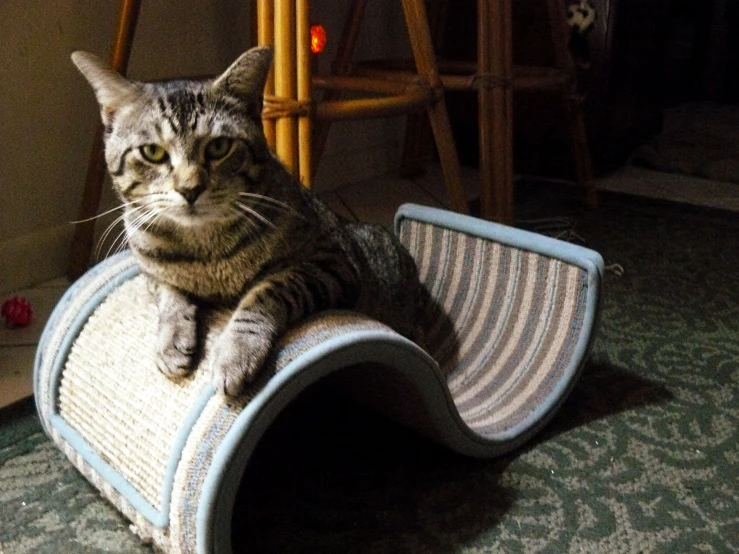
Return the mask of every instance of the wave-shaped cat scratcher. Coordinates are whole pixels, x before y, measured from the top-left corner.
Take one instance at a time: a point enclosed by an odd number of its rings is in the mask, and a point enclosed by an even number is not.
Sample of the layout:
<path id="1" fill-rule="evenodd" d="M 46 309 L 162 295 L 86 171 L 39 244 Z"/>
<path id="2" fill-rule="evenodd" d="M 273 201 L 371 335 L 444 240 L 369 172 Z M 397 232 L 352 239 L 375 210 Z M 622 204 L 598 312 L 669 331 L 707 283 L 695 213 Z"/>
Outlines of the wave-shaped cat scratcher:
<path id="1" fill-rule="evenodd" d="M 425 319 L 428 353 L 380 323 L 351 312 L 330 312 L 314 317 L 283 336 L 260 379 L 242 402 L 227 404 L 211 387 L 207 354 L 191 378 L 175 384 L 158 373 L 154 363 L 156 308 L 131 254 L 124 253 L 96 266 L 71 287 L 53 313 L 42 336 L 35 367 L 35 398 L 45 429 L 72 462 L 134 525 L 134 531 L 166 552 L 190 553 L 230 552 L 232 509 L 238 484 L 255 445 L 279 412 L 308 385 L 337 371 L 369 401 L 407 424 L 462 453 L 482 457 L 498 456 L 522 444 L 546 423 L 571 389 L 587 355 L 596 319 L 603 262 L 598 254 L 582 247 L 446 211 L 409 205 L 400 208 L 395 229 L 417 261 L 420 277 L 430 294 Z M 215 317 L 207 344 L 219 325 Z"/>

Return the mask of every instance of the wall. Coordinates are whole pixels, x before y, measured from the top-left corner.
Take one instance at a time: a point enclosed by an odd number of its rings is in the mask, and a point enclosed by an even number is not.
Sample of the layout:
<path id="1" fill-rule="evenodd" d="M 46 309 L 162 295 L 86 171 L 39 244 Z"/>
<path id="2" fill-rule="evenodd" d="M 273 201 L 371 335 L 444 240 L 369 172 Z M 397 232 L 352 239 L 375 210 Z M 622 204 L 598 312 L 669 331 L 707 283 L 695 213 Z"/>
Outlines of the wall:
<path id="1" fill-rule="evenodd" d="M 11 291 L 65 274 L 72 231 L 78 208 L 98 111 L 91 89 L 70 63 L 69 54 L 77 48 L 108 56 L 117 12 L 117 2 L 110 0 L 3 0 L 0 4 L 0 36 L 4 37 L 0 60 L 0 191 L 3 206 L 0 218 L 0 292 Z M 144 1 L 129 66 L 129 76 L 140 80 L 218 73 L 250 45 L 250 2 L 239 0 Z M 403 123 L 397 119 L 334 124 L 318 174 L 318 191 L 389 171 L 396 165 Z M 357 58 L 374 57 L 407 50 L 399 2 L 370 2 Z M 326 70 L 349 4 L 332 0 L 314 0 L 314 18 L 328 27 L 330 45 L 319 64 Z M 116 205 L 107 186 L 101 210 Z M 103 218 L 97 226 L 100 233 L 111 220 Z"/>

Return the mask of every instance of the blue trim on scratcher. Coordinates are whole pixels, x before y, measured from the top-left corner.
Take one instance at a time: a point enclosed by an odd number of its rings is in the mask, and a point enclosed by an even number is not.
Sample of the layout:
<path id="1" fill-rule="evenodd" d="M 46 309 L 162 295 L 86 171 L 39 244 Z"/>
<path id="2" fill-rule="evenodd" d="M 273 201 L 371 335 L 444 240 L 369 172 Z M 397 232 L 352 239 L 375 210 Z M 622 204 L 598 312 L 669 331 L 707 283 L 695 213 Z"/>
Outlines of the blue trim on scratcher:
<path id="1" fill-rule="evenodd" d="M 109 484 L 130 502 L 133 507 L 144 517 L 156 526 L 163 527 L 167 525 L 167 518 L 155 508 L 125 479 L 99 456 L 95 450 L 59 414 L 50 415 L 51 424 L 70 446 Z"/>
<path id="2" fill-rule="evenodd" d="M 62 373 L 70 351 L 73 345 L 87 321 L 92 314 L 111 292 L 127 281 L 138 275 L 140 271 L 139 266 L 133 266 L 118 275 L 107 283 L 94 295 L 90 299 L 75 317 L 58 350 L 55 354 L 52 368 L 50 373 L 51 387 L 49 412 L 54 415 L 58 414 L 58 406 L 57 402 Z"/>
<path id="3" fill-rule="evenodd" d="M 207 385 L 198 397 L 184 419 L 181 427 L 174 440 L 164 477 L 162 493 L 162 503 L 159 509 L 153 506 L 116 470 L 101 458 L 83 437 L 65 421 L 59 413 L 58 398 L 62 375 L 71 348 L 92 314 L 109 295 L 124 283 L 140 274 L 139 266 L 132 266 L 109 281 L 95 293 L 75 317 L 57 352 L 54 353 L 53 365 L 49 377 L 51 382 L 49 414 L 51 424 L 76 452 L 138 511 L 155 526 L 165 529 L 169 523 L 169 513 L 174 477 L 181 454 L 191 430 L 214 391 L 211 385 Z M 36 355 L 34 371 L 34 386 L 37 387 L 39 369 L 48 339 L 69 302 L 82 288 L 109 266 L 118 262 L 121 258 L 131 256 L 130 252 L 124 252 L 110 258 L 92 269 L 68 289 L 54 310 L 43 332 Z"/>
<path id="4" fill-rule="evenodd" d="M 279 371 L 243 409 L 215 453 L 202 488 L 196 519 L 196 551 L 200 554 L 215 552 L 231 553 L 231 516 L 238 485 L 256 444 L 282 409 L 307 387 L 334 372 L 365 362 L 379 363 L 404 375 L 416 384 L 427 404 L 434 426 L 445 443 L 457 446 L 458 451 L 474 455 L 489 453 L 489 449 L 480 438 L 472 433 L 459 416 L 438 365 L 427 353 L 412 342 L 391 331 L 366 330 L 348 333 L 329 339 L 295 359 Z"/>
<path id="5" fill-rule="evenodd" d="M 69 287 L 65 292 L 55 307 L 46 323 L 40 338 L 38 346 L 35 354 L 33 380 L 34 391 L 38 390 L 40 376 L 40 372 L 43 362 L 43 356 L 46 351 L 47 343 L 50 337 L 53 333 L 61 317 L 66 310 L 71 301 L 78 292 L 105 269 L 109 266 L 119 262 L 120 260 L 131 256 L 131 252 L 126 250 L 111 257 L 98 264 L 89 270 Z M 40 399 L 37 395 L 35 399 L 37 411 L 41 413 Z M 46 428 L 44 418 L 41 418 L 42 423 Z M 55 358 L 58 358 L 58 353 L 55 353 Z"/>
<path id="6" fill-rule="evenodd" d="M 168 525 L 171 495 L 174 477 L 181 454 L 191 430 L 203 409 L 213 393 L 213 388 L 209 385 L 205 387 L 186 416 L 173 444 L 164 477 L 162 493 L 162 504 L 158 509 L 150 504 L 123 476 L 106 462 L 91 448 L 89 444 L 75 429 L 68 425 L 58 411 L 58 399 L 62 373 L 70 350 L 89 318 L 110 293 L 132 278 L 140 274 L 139 266 L 133 266 L 113 279 L 97 292 L 77 315 L 56 356 L 51 374 L 52 384 L 50 418 L 52 425 L 60 434 L 83 458 L 95 470 L 155 526 L 165 529 Z"/>
<path id="7" fill-rule="evenodd" d="M 532 232 L 503 225 L 493 222 L 436 208 L 411 204 L 403 204 L 397 211 L 394 222 L 397 233 L 403 220 L 407 219 L 426 223 L 501 243 L 519 249 L 532 252 L 559 259 L 587 270 L 595 268 L 602 274 L 604 270 L 604 263 L 600 254 L 593 250 L 557 239 Z"/>
<path id="8" fill-rule="evenodd" d="M 119 493 L 144 517 L 155 526 L 163 529 L 168 528 L 171 499 L 174 477 L 182 451 L 193 427 L 203 409 L 214 393 L 213 387 L 208 383 L 203 389 L 186 416 L 173 444 L 163 483 L 161 505 L 158 509 L 150 504 L 130 482 L 104 460 L 75 429 L 70 426 L 59 413 L 55 413 L 50 416 L 51 424 L 78 454 L 109 484 Z"/>

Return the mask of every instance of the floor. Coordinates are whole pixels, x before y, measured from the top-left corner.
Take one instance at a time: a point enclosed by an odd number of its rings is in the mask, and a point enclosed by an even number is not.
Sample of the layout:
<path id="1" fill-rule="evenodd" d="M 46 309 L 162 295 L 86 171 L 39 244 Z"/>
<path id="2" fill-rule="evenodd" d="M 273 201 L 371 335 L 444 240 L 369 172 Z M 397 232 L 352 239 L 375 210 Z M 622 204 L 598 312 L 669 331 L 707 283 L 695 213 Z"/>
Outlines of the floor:
<path id="1" fill-rule="evenodd" d="M 323 199 L 337 212 L 349 218 L 391 226 L 394 214 L 400 204 L 407 202 L 445 208 L 443 181 L 438 167 L 432 167 L 426 175 L 412 180 L 389 176 L 347 186 L 322 195 Z M 5 291 L 0 297 L 0 302 L 14 295 L 24 296 L 32 303 L 35 317 L 29 327 L 12 329 L 0 324 L 0 409 L 32 394 L 33 361 L 37 344 L 46 320 L 70 283 L 62 278 L 23 291 Z M 739 185 L 685 177 L 632 167 L 628 167 L 596 182 L 599 189 L 684 202 L 739 212 Z M 462 175 L 468 197 L 474 197 L 477 171 L 463 167 Z"/>
<path id="2" fill-rule="evenodd" d="M 28 396 L 32 393 L 32 380 L 33 362 L 39 338 L 43 330 L 45 323 L 54 307 L 69 285 L 68 281 L 64 277 L 27 290 L 15 291 L 0 296 L 0 302 L 4 302 L 7 298 L 16 295 L 26 298 L 31 304 L 33 311 L 33 317 L 29 326 L 21 328 L 9 328 L 4 325 L 4 320 L 0 325 L 0 408 Z"/>

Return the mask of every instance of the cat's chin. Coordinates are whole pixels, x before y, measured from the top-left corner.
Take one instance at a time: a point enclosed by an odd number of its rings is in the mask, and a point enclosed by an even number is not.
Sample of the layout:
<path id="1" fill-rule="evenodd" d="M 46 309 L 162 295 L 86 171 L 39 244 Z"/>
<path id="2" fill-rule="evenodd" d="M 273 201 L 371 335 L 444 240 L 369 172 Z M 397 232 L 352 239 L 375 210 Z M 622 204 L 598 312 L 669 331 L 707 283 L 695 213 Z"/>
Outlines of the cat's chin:
<path id="1" fill-rule="evenodd" d="M 174 210 L 166 215 L 168 218 L 179 226 L 194 229 L 209 227 L 222 224 L 229 222 L 229 218 L 221 211 L 191 206 Z"/>

